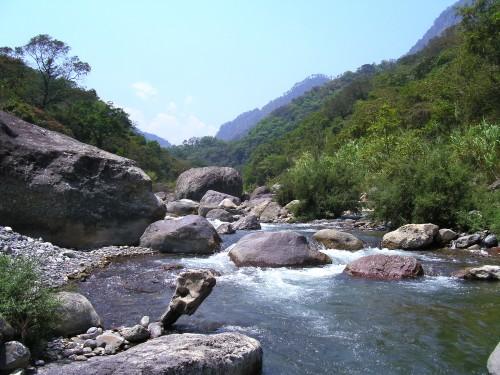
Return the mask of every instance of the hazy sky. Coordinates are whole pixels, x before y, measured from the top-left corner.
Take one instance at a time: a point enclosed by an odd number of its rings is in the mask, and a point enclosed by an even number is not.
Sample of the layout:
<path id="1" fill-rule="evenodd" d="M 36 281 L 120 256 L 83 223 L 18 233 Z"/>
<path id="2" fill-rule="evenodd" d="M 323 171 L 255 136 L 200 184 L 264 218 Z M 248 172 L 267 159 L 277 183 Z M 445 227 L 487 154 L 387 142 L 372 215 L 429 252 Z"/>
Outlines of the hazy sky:
<path id="1" fill-rule="evenodd" d="M 248 0 L 217 1 L 103 0 L 0 0 L 0 46 L 17 46 L 25 44 L 32 36 L 45 33 L 63 41 L 72 47 L 72 52 L 92 66 L 92 72 L 81 84 L 96 89 L 101 98 L 126 109 L 139 128 L 160 135 L 175 144 L 192 136 L 213 135 L 221 124 L 244 111 L 259 107 L 286 91 L 295 83 L 312 74 L 321 73 L 334 76 L 361 65 L 401 56 L 422 36 L 442 10 L 453 4 L 454 0 Z"/>

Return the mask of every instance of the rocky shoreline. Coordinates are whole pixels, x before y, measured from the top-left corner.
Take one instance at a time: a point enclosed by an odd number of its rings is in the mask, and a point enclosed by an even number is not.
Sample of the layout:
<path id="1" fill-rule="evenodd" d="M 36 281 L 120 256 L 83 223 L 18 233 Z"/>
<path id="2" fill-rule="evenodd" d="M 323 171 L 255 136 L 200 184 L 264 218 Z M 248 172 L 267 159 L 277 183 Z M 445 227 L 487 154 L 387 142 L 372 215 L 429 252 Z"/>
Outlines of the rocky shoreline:
<path id="1" fill-rule="evenodd" d="M 109 246 L 94 250 L 88 251 L 81 251 L 64 248 L 57 246 L 43 240 L 42 238 L 36 239 L 14 232 L 12 228 L 0 226 L 0 253 L 16 257 L 21 256 L 31 259 L 37 264 L 42 280 L 47 286 L 55 288 L 63 286 L 73 280 L 84 280 L 96 269 L 104 268 L 112 261 L 120 258 L 152 254 L 157 252 L 148 248 L 129 246 Z"/>

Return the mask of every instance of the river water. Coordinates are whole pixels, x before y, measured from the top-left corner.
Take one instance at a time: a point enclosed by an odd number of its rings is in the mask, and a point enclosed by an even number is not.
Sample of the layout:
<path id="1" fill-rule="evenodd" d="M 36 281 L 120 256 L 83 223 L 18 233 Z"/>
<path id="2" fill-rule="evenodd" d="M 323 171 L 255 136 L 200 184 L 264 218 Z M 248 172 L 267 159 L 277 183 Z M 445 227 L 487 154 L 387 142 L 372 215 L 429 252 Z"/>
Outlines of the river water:
<path id="1" fill-rule="evenodd" d="M 333 264 L 321 267 L 298 269 L 235 268 L 227 256 L 227 248 L 248 232 L 242 232 L 224 236 L 224 251 L 211 256 L 185 256 L 159 255 L 128 259 L 113 264 L 78 285 L 79 291 L 88 296 L 108 327 L 136 324 L 144 314 L 156 320 L 165 309 L 174 290 L 176 271 L 167 271 L 165 265 L 178 264 L 193 268 L 212 268 L 222 273 L 212 293 L 193 316 L 181 318 L 175 327 L 177 331 L 207 333 L 237 331 L 256 338 L 261 342 L 264 352 L 264 374 L 486 374 L 486 360 L 500 339 L 500 283 L 465 282 L 449 278 L 450 272 L 468 265 L 498 264 L 498 258 L 485 257 L 481 252 L 474 253 L 453 251 L 411 252 L 382 250 L 377 247 L 382 233 L 352 231 L 368 245 L 361 251 L 322 250 L 333 259 Z M 352 278 L 342 273 L 346 264 L 359 257 L 378 253 L 413 255 L 421 261 L 427 275 L 423 279 L 408 281 L 376 281 Z M 263 230 L 293 230 L 310 237 L 316 230 L 330 225 L 283 225 L 263 225 Z"/>

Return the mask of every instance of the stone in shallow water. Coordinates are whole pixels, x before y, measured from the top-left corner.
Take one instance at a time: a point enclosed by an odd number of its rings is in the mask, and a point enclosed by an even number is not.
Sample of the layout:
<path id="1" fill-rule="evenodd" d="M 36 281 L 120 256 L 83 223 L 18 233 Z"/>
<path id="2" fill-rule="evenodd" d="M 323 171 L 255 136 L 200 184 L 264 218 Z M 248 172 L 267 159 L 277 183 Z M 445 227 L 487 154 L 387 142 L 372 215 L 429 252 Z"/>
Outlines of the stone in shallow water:
<path id="1" fill-rule="evenodd" d="M 230 250 L 229 255 L 230 259 L 239 267 L 251 266 L 260 267 L 284 267 L 295 266 L 299 267 L 308 266 L 316 266 L 331 263 L 331 259 L 325 254 L 321 252 L 310 248 L 306 238 L 300 234 L 293 232 L 284 231 L 280 232 L 257 232 L 248 234 L 238 241 L 234 247 Z"/>
<path id="2" fill-rule="evenodd" d="M 424 275 L 423 269 L 421 265 L 414 257 L 394 255 L 388 255 L 379 254 L 362 257 L 348 264 L 344 270 L 344 272 L 352 276 L 383 280 L 389 280 L 420 277 Z"/>
<path id="3" fill-rule="evenodd" d="M 382 246 L 389 249 L 398 249 L 409 250 L 426 249 L 433 245 L 436 237 L 440 228 L 436 225 L 428 223 L 429 224 L 408 224 L 401 227 L 394 231 L 384 234 L 382 242 Z"/>
<path id="4" fill-rule="evenodd" d="M 363 248 L 363 242 L 351 234 L 333 229 L 324 229 L 317 232 L 312 236 L 317 241 L 321 243 L 330 249 L 350 250 L 352 251 L 359 250 Z"/>
<path id="5" fill-rule="evenodd" d="M 492 265 L 483 265 L 485 266 L 477 267 L 465 268 L 465 269 L 454 272 L 452 276 L 463 279 L 468 280 L 477 280 L 496 281 L 500 280 L 500 266 Z"/>
<path id="6" fill-rule="evenodd" d="M 139 324 L 132 327 L 126 327 L 120 330 L 120 334 L 128 341 L 132 343 L 137 343 L 145 341 L 150 337 L 150 333 L 149 332 L 146 328 Z"/>
<path id="7" fill-rule="evenodd" d="M 167 327 L 173 324 L 182 315 L 192 315 L 203 301 L 211 292 L 216 283 L 215 275 L 209 270 L 189 270 L 180 274 L 178 278 L 177 278 L 176 289 L 168 308 L 161 318 L 164 327 Z"/>
<path id="8" fill-rule="evenodd" d="M 216 374 L 233 375 L 252 375 L 260 373 L 262 365 L 262 349 L 260 343 L 256 340 L 238 333 L 222 333 L 213 335 L 191 334 L 173 334 L 154 339 L 113 356 L 96 357 L 87 362 L 76 362 L 65 365 L 57 364 L 51 364 L 39 369 L 39 375 L 81 375 L 85 374 L 102 375 L 131 374 L 129 375 L 151 374 L 212 375 Z"/>

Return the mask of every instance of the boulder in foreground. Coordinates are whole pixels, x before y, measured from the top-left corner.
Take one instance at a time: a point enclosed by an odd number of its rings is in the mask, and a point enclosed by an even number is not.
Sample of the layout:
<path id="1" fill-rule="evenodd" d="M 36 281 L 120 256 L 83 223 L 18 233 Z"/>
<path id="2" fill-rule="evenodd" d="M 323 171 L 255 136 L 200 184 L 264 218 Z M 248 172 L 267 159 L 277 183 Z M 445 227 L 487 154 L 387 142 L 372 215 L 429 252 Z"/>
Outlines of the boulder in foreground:
<path id="1" fill-rule="evenodd" d="M 328 248 L 332 249 L 349 250 L 353 251 L 362 249 L 364 245 L 362 241 L 357 238 L 352 234 L 332 229 L 324 229 L 317 232 L 312 237 L 317 241 L 321 243 Z"/>
<path id="2" fill-rule="evenodd" d="M 214 167 L 192 168 L 182 173 L 177 179 L 175 192 L 177 199 L 187 198 L 200 201 L 207 191 L 212 190 L 238 197 L 242 196 L 243 187 L 242 178 L 238 171 L 233 168 L 227 167 Z"/>
<path id="3" fill-rule="evenodd" d="M 57 310 L 57 323 L 54 334 L 66 337 L 84 333 L 91 327 L 96 327 L 102 325 L 101 320 L 90 301 L 84 296 L 78 293 L 70 292 L 59 292 L 56 296 L 59 303 Z"/>
<path id="4" fill-rule="evenodd" d="M 210 254 L 220 249 L 221 239 L 213 226 L 203 217 L 196 215 L 189 215 L 179 219 L 167 220 L 162 220 L 155 222 L 148 227 L 140 239 L 140 246 L 154 249 L 167 253 L 183 253 Z"/>
<path id="5" fill-rule="evenodd" d="M 371 255 L 360 258 L 348 264 L 344 270 L 344 272 L 352 276 L 383 280 L 393 280 L 419 277 L 424 275 L 423 269 L 420 263 L 413 257 L 408 256 L 390 255 L 376 254 L 378 255 Z"/>
<path id="6" fill-rule="evenodd" d="M 209 270 L 188 270 L 179 275 L 176 282 L 176 289 L 166 312 L 162 315 L 161 320 L 165 328 L 176 322 L 181 315 L 192 315 L 204 300 L 211 292 L 216 283 L 215 275 Z"/>
<path id="7" fill-rule="evenodd" d="M 54 363 L 38 369 L 38 375 L 81 375 L 85 374 L 104 375 L 128 374 L 132 375 L 147 374 L 155 375 L 166 374 L 199 375 L 254 375 L 260 373 L 262 365 L 262 349 L 260 344 L 257 340 L 238 333 L 224 333 L 209 335 L 187 333 L 166 335 L 146 342 L 121 353 L 110 356 L 95 357 L 85 362 L 74 362 L 66 365 Z"/>
<path id="8" fill-rule="evenodd" d="M 390 249 L 416 250 L 430 248 L 434 243 L 434 241 L 438 234 L 439 228 L 437 225 L 431 224 L 407 224 L 394 231 L 384 234 L 382 242 L 382 247 Z"/>
<path id="9" fill-rule="evenodd" d="M 283 232 L 258 232 L 249 234 L 240 239 L 230 251 L 229 254 L 230 259 L 239 267 L 246 266 L 267 267 L 314 266 L 331 263 L 331 259 L 325 254 L 317 250 L 311 249 L 305 237 L 295 232 L 281 231 Z"/>
<path id="10" fill-rule="evenodd" d="M 137 243 L 144 230 L 150 223 L 163 217 L 165 213 L 165 206 L 153 193 L 150 178 L 133 161 L 104 151 L 59 133 L 47 130 L 0 111 L 0 225 L 12 226 L 18 232 L 35 237 L 41 237 L 60 246 L 75 248 L 101 247 L 107 245 L 132 245 Z"/>
<path id="11" fill-rule="evenodd" d="M 31 354 L 29 349 L 21 343 L 16 341 L 11 341 L 4 343 L 0 343 L 0 372 L 12 370 L 20 368 L 24 368 L 28 366 L 30 360 Z"/>

